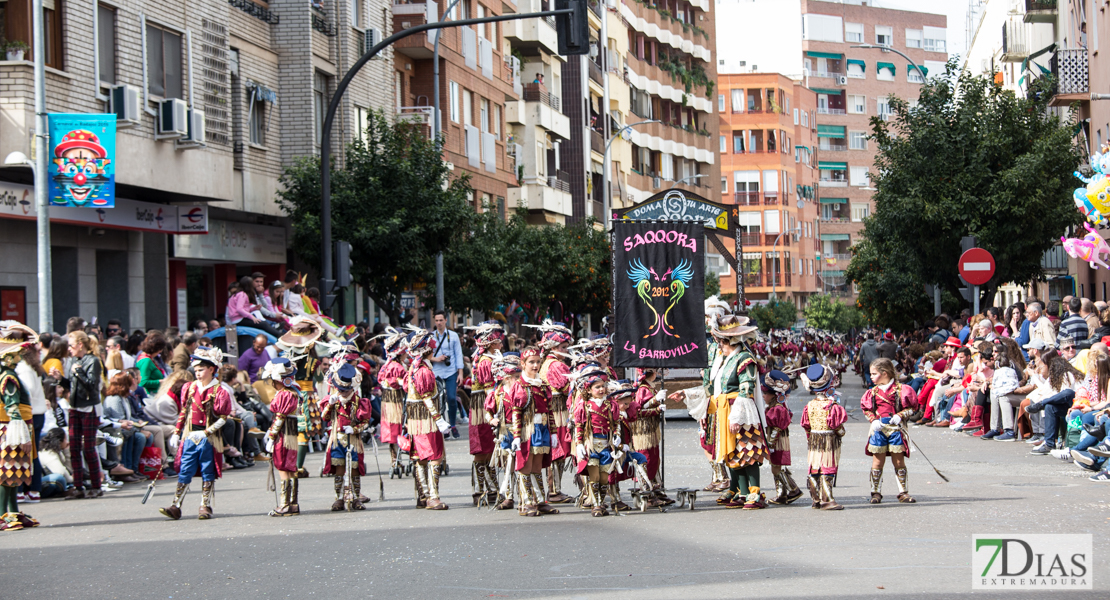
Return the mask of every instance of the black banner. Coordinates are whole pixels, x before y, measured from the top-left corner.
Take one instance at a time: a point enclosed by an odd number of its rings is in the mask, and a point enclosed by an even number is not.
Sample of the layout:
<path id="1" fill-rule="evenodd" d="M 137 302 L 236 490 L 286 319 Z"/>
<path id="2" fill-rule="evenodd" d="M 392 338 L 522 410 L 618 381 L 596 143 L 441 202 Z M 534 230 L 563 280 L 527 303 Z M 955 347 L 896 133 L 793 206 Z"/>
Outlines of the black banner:
<path id="1" fill-rule="evenodd" d="M 707 361 L 704 327 L 704 313 L 705 225 L 699 221 L 640 222 L 615 220 L 613 224 L 613 304 L 616 323 L 612 366 L 622 367 L 705 368 Z"/>

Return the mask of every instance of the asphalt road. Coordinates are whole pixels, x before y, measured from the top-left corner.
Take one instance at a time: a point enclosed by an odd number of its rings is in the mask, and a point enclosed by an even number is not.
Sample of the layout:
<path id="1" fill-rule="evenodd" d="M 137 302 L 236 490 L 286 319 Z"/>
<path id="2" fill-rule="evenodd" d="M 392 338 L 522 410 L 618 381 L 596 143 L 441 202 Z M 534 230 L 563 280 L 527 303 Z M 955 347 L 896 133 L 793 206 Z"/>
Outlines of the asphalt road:
<path id="1" fill-rule="evenodd" d="M 753 512 L 717 508 L 710 493 L 699 496 L 696 511 L 678 510 L 595 518 L 570 506 L 559 515 L 530 519 L 471 507 L 466 439 L 448 443 L 452 475 L 441 480 L 448 512 L 413 510 L 411 479 L 385 481 L 385 500 L 359 513 L 330 513 L 331 481 L 313 477 L 301 483 L 301 517 L 267 518 L 274 494 L 265 491 L 266 465 L 228 473 L 217 485 L 214 520 L 195 520 L 199 492 L 187 496 L 182 521 L 168 521 L 156 511 L 170 502 L 173 482 L 163 482 L 149 504 L 140 504 L 145 485 L 135 484 L 97 500 L 51 501 L 23 507 L 44 524 L 33 530 L 0 534 L 2 598 L 432 598 L 934 598 L 971 594 L 972 533 L 1090 533 L 1094 535 L 1094 591 L 1058 593 L 1071 598 L 1110 597 L 1110 510 L 1107 485 L 1087 481 L 1088 472 L 1054 458 L 1030 456 L 1028 444 L 986 442 L 951 432 L 917 427 L 910 435 L 952 482 L 944 483 L 918 454 L 909 459 L 910 489 L 918 504 L 898 505 L 893 474 L 886 476 L 883 505 L 867 505 L 869 458 L 862 453 L 867 428 L 858 420 L 849 421 L 836 497 L 847 509 L 838 513 L 810 510 L 807 496 L 793 505 Z M 671 421 L 666 428 L 667 482 L 670 487 L 700 487 L 710 475 L 691 421 Z M 805 473 L 805 437 L 795 424 L 792 440 L 795 474 Z M 858 399 L 862 392 L 858 378 L 851 376 L 841 392 L 859 419 Z M 791 403 L 797 423 L 806 396 L 796 391 Z M 366 477 L 363 492 L 377 497 L 377 477 Z M 1005 592 L 1007 598 L 1051 597 L 1058 594 Z M 773 488 L 768 467 L 763 469 L 764 488 Z M 313 454 L 309 464 L 318 466 L 321 454 Z"/>

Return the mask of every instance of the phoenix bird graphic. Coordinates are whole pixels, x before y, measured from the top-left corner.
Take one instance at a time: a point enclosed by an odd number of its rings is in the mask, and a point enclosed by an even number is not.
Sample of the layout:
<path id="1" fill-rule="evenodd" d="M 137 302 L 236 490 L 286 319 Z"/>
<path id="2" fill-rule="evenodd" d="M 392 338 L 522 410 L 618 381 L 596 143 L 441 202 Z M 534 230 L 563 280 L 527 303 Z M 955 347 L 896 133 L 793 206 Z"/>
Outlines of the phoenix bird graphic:
<path id="1" fill-rule="evenodd" d="M 683 296 L 686 288 L 694 276 L 693 265 L 688 259 L 683 259 L 678 266 L 667 270 L 661 277 L 651 268 L 645 267 L 640 259 L 635 259 L 630 263 L 627 273 L 629 279 L 633 281 L 638 295 L 653 313 L 655 317 L 655 326 L 644 338 L 656 335 L 660 332 L 670 336 L 681 337 L 667 330 L 675 328 L 669 323 L 669 312 Z M 670 297 L 671 301 L 661 315 L 653 305 L 651 293 L 652 287 L 651 280 L 658 281 L 665 284 L 669 280 Z"/>

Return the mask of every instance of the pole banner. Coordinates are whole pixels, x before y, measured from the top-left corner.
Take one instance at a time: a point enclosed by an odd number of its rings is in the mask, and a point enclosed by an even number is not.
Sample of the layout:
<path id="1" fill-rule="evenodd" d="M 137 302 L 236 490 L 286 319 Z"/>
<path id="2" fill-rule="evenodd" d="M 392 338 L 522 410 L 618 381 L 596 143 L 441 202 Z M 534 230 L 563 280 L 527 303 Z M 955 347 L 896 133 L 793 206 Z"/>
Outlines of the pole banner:
<path id="1" fill-rule="evenodd" d="M 117 117 L 114 113 L 104 114 L 49 114 L 49 146 L 51 154 L 48 166 L 48 198 L 51 206 L 106 208 L 115 207 L 115 181 L 116 131 Z"/>
<path id="2" fill-rule="evenodd" d="M 613 222 L 613 303 L 616 325 L 614 341 L 613 367 L 704 368 L 707 361 L 704 327 L 704 224 L 698 221 L 642 222 L 618 220 Z"/>

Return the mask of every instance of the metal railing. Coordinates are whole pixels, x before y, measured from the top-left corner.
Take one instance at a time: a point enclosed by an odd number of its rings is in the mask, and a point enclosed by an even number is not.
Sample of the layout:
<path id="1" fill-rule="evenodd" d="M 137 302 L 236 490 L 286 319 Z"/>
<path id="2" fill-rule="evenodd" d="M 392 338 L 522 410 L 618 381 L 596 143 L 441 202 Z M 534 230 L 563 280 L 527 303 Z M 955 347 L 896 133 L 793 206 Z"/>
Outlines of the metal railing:
<path id="1" fill-rule="evenodd" d="M 1086 94 L 1089 90 L 1089 75 L 1088 50 L 1084 48 L 1067 48 L 1058 50 L 1051 59 L 1051 70 L 1056 80 L 1056 94 Z"/>
<path id="2" fill-rule="evenodd" d="M 589 64 L 589 78 L 599 84 L 603 84 L 603 73 L 601 67 L 591 59 L 586 62 Z"/>
<path id="3" fill-rule="evenodd" d="M 763 205 L 776 205 L 779 203 L 779 199 L 778 192 L 763 192 Z"/>
<path id="4" fill-rule="evenodd" d="M 228 0 L 230 5 L 260 20 L 272 25 L 277 25 L 280 20 L 279 16 L 270 10 L 250 0 Z"/>
<path id="5" fill-rule="evenodd" d="M 763 280 L 762 273 L 744 273 L 744 281 L 746 286 L 763 287 Z"/>
<path id="6" fill-rule="evenodd" d="M 338 31 L 337 27 L 322 17 L 313 12 L 311 19 L 311 24 L 313 29 L 329 37 L 334 37 L 338 35 Z"/>
<path id="7" fill-rule="evenodd" d="M 825 217 L 824 216 L 820 217 L 820 222 L 831 223 L 848 223 L 850 218 L 846 217 L 837 216 L 835 217 Z"/>
<path id="8" fill-rule="evenodd" d="M 817 71 L 810 73 L 811 77 L 828 78 L 833 78 L 846 75 L 844 72 L 826 71 Z"/>
<path id="9" fill-rule="evenodd" d="M 561 101 L 559 97 L 552 94 L 541 84 L 534 83 L 523 85 L 523 91 L 522 98 L 527 102 L 540 102 L 549 106 L 557 112 L 562 113 L 561 106 Z"/>
<path id="10" fill-rule="evenodd" d="M 1057 0 L 1025 0 L 1025 11 L 1046 10 L 1057 10 Z"/>
<path id="11" fill-rule="evenodd" d="M 848 147 L 846 143 L 840 143 L 838 144 L 822 142 L 818 146 L 820 151 L 832 151 L 836 152 L 843 151 L 847 151 Z"/>
<path id="12" fill-rule="evenodd" d="M 547 182 L 548 187 L 567 193 L 570 193 L 570 186 L 569 181 L 565 181 L 556 176 L 548 176 Z"/>
<path id="13" fill-rule="evenodd" d="M 758 233 L 741 233 L 741 243 L 746 246 L 755 246 L 762 245 L 762 234 Z"/>
<path id="14" fill-rule="evenodd" d="M 736 204 L 743 206 L 757 206 L 762 204 L 762 192 L 735 192 L 734 196 Z"/>
<path id="15" fill-rule="evenodd" d="M 817 114 L 839 115 L 843 115 L 847 113 L 845 109 L 822 107 L 817 107 Z"/>
<path id="16" fill-rule="evenodd" d="M 598 132 L 591 129 L 590 132 L 591 133 L 590 137 L 591 141 L 590 144 L 592 150 L 600 154 L 604 154 L 605 148 L 605 143 L 602 135 Z"/>

